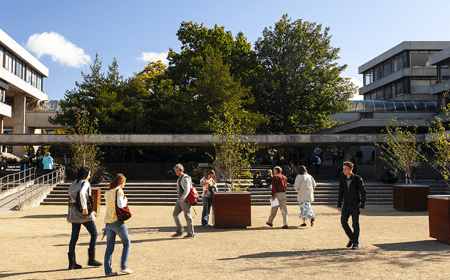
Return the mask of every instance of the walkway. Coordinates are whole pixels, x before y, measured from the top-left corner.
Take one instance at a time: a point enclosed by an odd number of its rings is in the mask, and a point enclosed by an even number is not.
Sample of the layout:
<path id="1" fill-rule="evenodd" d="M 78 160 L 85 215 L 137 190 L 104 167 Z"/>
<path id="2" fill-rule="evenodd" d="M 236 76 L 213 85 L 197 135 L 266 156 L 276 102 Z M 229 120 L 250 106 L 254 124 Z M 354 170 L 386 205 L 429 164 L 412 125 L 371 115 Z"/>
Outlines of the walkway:
<path id="1" fill-rule="evenodd" d="M 196 234 L 195 239 L 171 238 L 175 228 L 172 216 L 173 206 L 131 206 L 133 216 L 127 224 L 132 244 L 128 264 L 135 273 L 122 279 L 186 279 L 187 273 L 194 276 L 188 278 L 205 279 L 450 279 L 450 246 L 428 237 L 428 212 L 401 212 L 393 210 L 391 206 L 368 206 L 361 217 L 361 228 L 360 249 L 356 251 L 345 249 L 347 239 L 341 227 L 339 214 L 333 206 L 312 206 L 317 218 L 314 227 L 299 228 L 299 206 L 288 206 L 290 229 L 281 229 L 282 221 L 280 214 L 276 217 L 273 228 L 266 227 L 265 222 L 269 214 L 269 206 L 252 206 L 252 228 L 237 230 L 229 230 L 200 227 L 200 216 L 193 216 Z M 11 279 L 103 279 L 103 268 L 86 267 L 89 235 L 83 227 L 76 250 L 77 260 L 85 268 L 75 271 L 68 271 L 67 253 L 71 227 L 66 221 L 67 206 L 40 206 L 32 209 L 11 212 L 0 216 L 0 241 L 2 246 L 0 278 Z M 113 260 L 113 269 L 118 271 L 122 246 L 117 240 Z M 97 245 L 97 259 L 102 262 L 107 243 L 99 237 Z M 103 228 L 104 209 L 103 205 L 96 224 L 99 231 Z M 196 211 L 200 215 L 201 207 L 196 206 Z"/>

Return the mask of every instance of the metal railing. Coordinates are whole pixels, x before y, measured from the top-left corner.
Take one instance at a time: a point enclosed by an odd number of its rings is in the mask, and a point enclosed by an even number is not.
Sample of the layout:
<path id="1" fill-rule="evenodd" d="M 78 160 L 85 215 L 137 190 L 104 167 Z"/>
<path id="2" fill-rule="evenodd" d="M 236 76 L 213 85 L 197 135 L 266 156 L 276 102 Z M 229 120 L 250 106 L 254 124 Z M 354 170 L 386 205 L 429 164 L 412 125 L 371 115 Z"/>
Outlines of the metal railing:
<path id="1" fill-rule="evenodd" d="M 29 182 L 23 187 L 19 188 L 18 197 L 18 205 L 25 203 L 41 194 L 48 189 L 53 187 L 65 179 L 65 168 L 61 166 L 54 171 L 50 173 L 41 176 Z"/>
<path id="2" fill-rule="evenodd" d="M 10 174 L 1 178 L 0 179 L 0 193 L 12 189 L 16 187 L 18 187 L 24 183 L 30 181 L 34 179 L 36 170 L 35 167 L 33 167 L 22 171 Z"/>

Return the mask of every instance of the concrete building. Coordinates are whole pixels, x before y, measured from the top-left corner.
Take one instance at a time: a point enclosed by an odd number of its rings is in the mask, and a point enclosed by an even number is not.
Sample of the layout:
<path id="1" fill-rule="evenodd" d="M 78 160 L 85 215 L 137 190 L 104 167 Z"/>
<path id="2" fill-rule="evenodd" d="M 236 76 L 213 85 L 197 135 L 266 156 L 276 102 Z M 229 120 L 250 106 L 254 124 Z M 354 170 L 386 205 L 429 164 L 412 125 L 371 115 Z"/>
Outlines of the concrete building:
<path id="1" fill-rule="evenodd" d="M 2 30 L 0 28 L 0 133 L 3 133 L 6 128 L 14 134 L 35 134 L 35 129 L 27 126 L 26 115 L 27 104 L 34 101 L 43 100 L 47 100 L 48 96 L 43 91 L 43 80 L 49 76 L 49 69 L 46 67 Z M 15 146 L 12 152 L 17 155 L 23 155 L 23 147 Z"/>
<path id="2" fill-rule="evenodd" d="M 448 97 L 447 91 L 450 90 L 450 47 L 438 53 L 434 54 L 430 57 L 430 64 L 436 67 L 436 83 L 432 85 L 430 91 L 431 95 L 436 96 L 439 104 L 439 108 L 445 107 L 449 104 L 450 100 L 449 95 Z"/>

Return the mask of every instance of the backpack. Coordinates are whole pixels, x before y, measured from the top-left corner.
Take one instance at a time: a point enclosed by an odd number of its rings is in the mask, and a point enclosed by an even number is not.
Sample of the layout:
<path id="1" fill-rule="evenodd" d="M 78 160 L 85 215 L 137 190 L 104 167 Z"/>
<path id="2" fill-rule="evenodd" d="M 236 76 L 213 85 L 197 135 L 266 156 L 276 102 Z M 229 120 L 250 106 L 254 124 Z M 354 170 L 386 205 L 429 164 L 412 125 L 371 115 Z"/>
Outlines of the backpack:
<path id="1" fill-rule="evenodd" d="M 191 182 L 191 186 L 192 186 L 189 193 L 187 197 L 191 205 L 196 205 L 198 201 L 199 197 L 198 191 L 197 191 L 192 182 L 191 177 L 190 177 L 187 175 L 189 179 Z"/>

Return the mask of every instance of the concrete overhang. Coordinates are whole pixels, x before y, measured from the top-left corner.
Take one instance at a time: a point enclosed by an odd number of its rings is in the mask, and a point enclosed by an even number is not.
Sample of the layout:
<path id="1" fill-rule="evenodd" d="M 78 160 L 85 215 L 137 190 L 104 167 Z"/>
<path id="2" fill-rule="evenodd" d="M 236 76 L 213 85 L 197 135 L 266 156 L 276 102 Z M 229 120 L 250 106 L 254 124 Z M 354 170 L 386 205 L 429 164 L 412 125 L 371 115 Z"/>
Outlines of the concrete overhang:
<path id="1" fill-rule="evenodd" d="M 435 85 L 431 85 L 430 90 L 430 94 L 433 95 L 445 92 L 449 90 L 450 88 L 450 81 L 444 81 L 444 82 L 433 84 Z"/>
<path id="2" fill-rule="evenodd" d="M 253 143 L 258 146 L 299 146 L 322 145 L 340 145 L 344 144 L 363 145 L 372 145 L 375 143 L 382 143 L 384 134 L 299 134 L 277 135 L 268 135 L 259 134 L 255 135 L 244 135 L 249 138 L 245 141 Z M 100 143 L 105 146 L 211 146 L 216 143 L 220 143 L 220 141 L 213 139 L 213 135 L 189 134 L 134 134 L 130 135 L 120 134 L 104 134 L 95 136 L 91 138 L 87 137 L 83 141 L 95 143 Z M 49 146 L 68 145 L 76 138 L 66 135 L 55 135 L 51 134 L 47 135 L 31 134 L 0 134 L 0 143 L 3 145 L 38 145 Z M 416 138 L 418 142 L 425 142 L 425 134 L 418 134 Z"/>
<path id="3" fill-rule="evenodd" d="M 49 75 L 49 71 L 47 67 L 46 67 L 37 59 L 26 50 L 14 40 L 2 30 L 0 28 L 0 42 L 7 48 L 22 60 L 26 62 L 30 65 L 36 70 L 44 77 L 48 77 Z"/>
<path id="4" fill-rule="evenodd" d="M 392 48 L 362 65 L 358 68 L 358 73 L 361 74 L 377 65 L 394 56 L 406 50 L 442 50 L 450 48 L 450 41 L 405 41 Z"/>
<path id="5" fill-rule="evenodd" d="M 5 91 L 7 96 L 13 96 L 13 92 L 20 92 L 25 94 L 27 98 L 35 100 L 48 100 L 48 95 L 41 91 L 36 88 L 9 71 L 2 67 L 0 67 L 0 78 L 7 82 L 9 86 L 9 90 Z"/>
<path id="6" fill-rule="evenodd" d="M 450 60 L 450 47 L 448 48 L 443 50 L 437 53 L 430 56 L 429 60 L 431 65 L 438 65 L 448 63 Z"/>
<path id="7" fill-rule="evenodd" d="M 0 116 L 7 117 L 11 117 L 12 113 L 12 107 L 4 103 L 0 102 Z"/>

